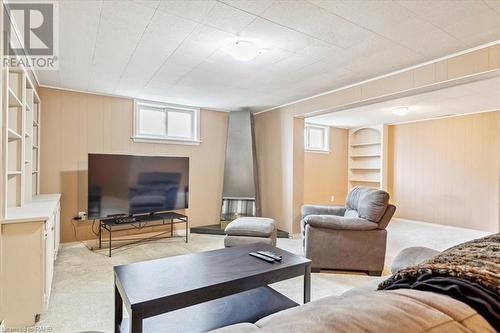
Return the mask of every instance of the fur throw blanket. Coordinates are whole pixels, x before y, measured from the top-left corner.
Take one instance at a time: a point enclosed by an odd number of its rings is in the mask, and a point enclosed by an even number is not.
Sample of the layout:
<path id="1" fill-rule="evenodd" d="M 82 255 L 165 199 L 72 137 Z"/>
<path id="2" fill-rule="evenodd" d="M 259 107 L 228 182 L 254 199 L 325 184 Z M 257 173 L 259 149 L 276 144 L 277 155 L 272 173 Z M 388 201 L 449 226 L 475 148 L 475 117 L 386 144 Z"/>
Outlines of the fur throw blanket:
<path id="1" fill-rule="evenodd" d="M 402 269 L 379 285 L 379 289 L 384 289 L 388 286 L 399 280 L 415 279 L 424 274 L 431 274 L 435 276 L 442 276 L 458 278 L 474 282 L 495 293 L 500 294 L 500 232 L 486 237 L 466 242 L 450 248 L 433 257 L 425 262 L 420 264 Z"/>
<path id="2" fill-rule="evenodd" d="M 447 295 L 472 307 L 489 322 L 496 331 L 500 332 L 500 234 L 495 234 L 483 238 L 467 242 L 453 247 L 420 264 L 402 269 L 385 281 L 380 284 L 378 290 L 384 290 L 409 289 L 432 292 Z"/>

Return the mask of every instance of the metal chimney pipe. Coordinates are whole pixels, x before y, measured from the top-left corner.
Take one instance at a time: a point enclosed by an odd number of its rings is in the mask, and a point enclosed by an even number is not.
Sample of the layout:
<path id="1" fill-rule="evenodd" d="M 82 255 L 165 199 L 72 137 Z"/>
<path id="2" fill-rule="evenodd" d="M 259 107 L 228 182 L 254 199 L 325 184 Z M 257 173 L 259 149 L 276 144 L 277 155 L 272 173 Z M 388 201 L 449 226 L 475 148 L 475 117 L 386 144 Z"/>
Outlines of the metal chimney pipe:
<path id="1" fill-rule="evenodd" d="M 260 216 L 260 206 L 258 198 L 258 177 L 255 144 L 253 114 L 249 111 L 234 111 L 229 113 L 229 119 L 226 148 L 223 190 L 223 198 L 221 214 L 221 220 L 226 221 L 230 221 L 240 216 Z"/>

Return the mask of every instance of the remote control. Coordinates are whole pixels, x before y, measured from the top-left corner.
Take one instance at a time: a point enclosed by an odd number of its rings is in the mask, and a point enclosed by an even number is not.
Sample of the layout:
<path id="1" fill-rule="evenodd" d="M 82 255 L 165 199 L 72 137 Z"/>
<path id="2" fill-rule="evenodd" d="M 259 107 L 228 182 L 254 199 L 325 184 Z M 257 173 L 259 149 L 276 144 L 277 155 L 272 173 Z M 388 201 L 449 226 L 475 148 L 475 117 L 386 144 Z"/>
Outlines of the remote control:
<path id="1" fill-rule="evenodd" d="M 268 257 L 255 252 L 250 252 L 249 255 L 250 255 L 257 258 L 265 261 L 269 263 L 274 263 L 274 259 Z"/>
<path id="2" fill-rule="evenodd" d="M 271 258 L 276 261 L 280 262 L 282 259 L 282 257 L 272 252 L 268 251 L 257 251 L 257 253 Z"/>

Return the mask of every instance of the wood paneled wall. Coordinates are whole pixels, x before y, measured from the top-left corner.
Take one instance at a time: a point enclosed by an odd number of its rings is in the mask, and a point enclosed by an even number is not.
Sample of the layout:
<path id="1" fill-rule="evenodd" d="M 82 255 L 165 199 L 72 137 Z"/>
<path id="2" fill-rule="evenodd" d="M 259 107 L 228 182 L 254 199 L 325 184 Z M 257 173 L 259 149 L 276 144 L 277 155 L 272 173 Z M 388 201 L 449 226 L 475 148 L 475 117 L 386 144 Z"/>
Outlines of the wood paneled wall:
<path id="1" fill-rule="evenodd" d="M 220 212 L 228 113 L 202 110 L 201 115 L 201 145 L 181 145 L 138 143 L 132 142 L 133 100 L 128 99 L 42 88 L 40 94 L 43 103 L 41 141 L 41 193 L 62 193 L 61 204 L 61 236 L 63 242 L 74 241 L 75 237 L 71 219 L 80 210 L 86 210 L 87 165 L 87 153 L 109 153 L 142 154 L 174 156 L 185 156 L 190 158 L 190 179 L 189 208 L 187 212 L 191 226 L 214 224 L 218 222 Z M 93 237 L 90 223 L 79 222 L 77 226 L 79 239 L 88 239 Z"/>
<path id="2" fill-rule="evenodd" d="M 398 217 L 494 232 L 499 231 L 500 151 L 500 111 L 491 112 L 390 126 L 389 131 L 389 178 L 389 188 L 392 200 L 396 204 Z"/>
<path id="3" fill-rule="evenodd" d="M 293 210 L 292 206 L 293 198 L 293 147 L 294 121 L 293 117 L 287 117 L 280 112 L 268 112 L 255 116 L 255 127 L 256 147 L 261 201 L 262 215 L 276 220 L 278 228 L 291 232 L 293 223 Z"/>
<path id="4" fill-rule="evenodd" d="M 303 204 L 337 204 L 344 205 L 347 194 L 348 182 L 347 183 L 348 169 L 348 130 L 330 127 L 330 152 L 326 153 L 306 152 L 304 158 L 304 183 Z M 331 196 L 334 196 L 334 202 L 331 201 Z"/>
<path id="5" fill-rule="evenodd" d="M 304 189 L 304 169 L 305 165 L 304 161 L 305 157 L 304 146 L 304 127 L 305 125 L 304 118 L 298 117 L 293 119 L 293 162 L 292 160 L 293 168 L 293 180 L 292 189 L 293 193 L 292 202 L 292 233 L 300 233 L 301 207 L 304 203 L 303 199 Z"/>

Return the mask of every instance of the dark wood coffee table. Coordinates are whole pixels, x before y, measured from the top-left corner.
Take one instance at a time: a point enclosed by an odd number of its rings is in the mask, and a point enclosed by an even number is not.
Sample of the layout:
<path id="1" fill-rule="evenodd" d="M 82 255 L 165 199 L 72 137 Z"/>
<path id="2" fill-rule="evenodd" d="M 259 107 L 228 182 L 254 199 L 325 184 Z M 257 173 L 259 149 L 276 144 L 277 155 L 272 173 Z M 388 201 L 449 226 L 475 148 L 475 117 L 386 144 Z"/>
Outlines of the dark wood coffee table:
<path id="1" fill-rule="evenodd" d="M 240 322 L 254 322 L 267 315 L 298 305 L 287 297 L 268 287 L 269 284 L 299 276 L 304 276 L 303 295 L 304 304 L 310 301 L 310 283 L 311 261 L 305 258 L 266 244 L 251 245 L 145 261 L 114 267 L 115 277 L 115 332 L 182 331 L 205 331 Z M 268 250 L 283 256 L 282 262 L 271 264 L 248 255 L 248 253 L 257 250 Z M 128 319 L 123 319 L 123 303 L 129 315 Z"/>

